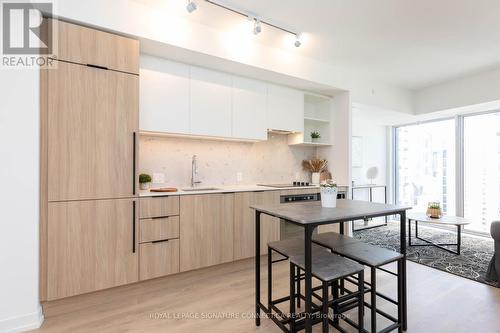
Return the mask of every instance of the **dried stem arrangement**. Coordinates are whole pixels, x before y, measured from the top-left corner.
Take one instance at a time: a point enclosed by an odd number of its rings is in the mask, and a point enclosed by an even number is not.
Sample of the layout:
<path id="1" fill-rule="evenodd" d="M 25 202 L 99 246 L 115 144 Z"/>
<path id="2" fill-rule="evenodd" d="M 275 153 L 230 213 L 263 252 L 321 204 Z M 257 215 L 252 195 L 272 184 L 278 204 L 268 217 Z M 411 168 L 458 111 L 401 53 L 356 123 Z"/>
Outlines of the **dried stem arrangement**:
<path id="1" fill-rule="evenodd" d="M 313 159 L 309 160 L 305 160 L 302 162 L 303 168 L 311 172 L 316 173 L 325 171 L 327 166 L 327 160 L 323 159 Z"/>

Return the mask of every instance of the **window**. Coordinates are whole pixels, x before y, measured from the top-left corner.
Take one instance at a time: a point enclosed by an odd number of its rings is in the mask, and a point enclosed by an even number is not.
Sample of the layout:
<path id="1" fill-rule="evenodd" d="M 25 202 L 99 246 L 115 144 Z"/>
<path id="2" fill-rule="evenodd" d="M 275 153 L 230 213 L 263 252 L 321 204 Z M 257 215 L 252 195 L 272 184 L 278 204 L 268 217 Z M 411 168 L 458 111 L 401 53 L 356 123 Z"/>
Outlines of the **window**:
<path id="1" fill-rule="evenodd" d="M 414 206 L 414 211 L 425 211 L 428 202 L 437 201 L 441 203 L 444 214 L 462 216 L 471 220 L 471 224 L 465 227 L 466 230 L 485 234 L 489 234 L 491 222 L 500 219 L 500 111 L 462 116 L 451 119 L 440 120 L 413 125 L 395 127 L 395 169 L 396 203 Z M 464 147 L 460 155 L 456 155 L 456 147 Z M 456 198 L 460 199 L 460 205 L 456 205 Z M 456 181 L 460 181 L 461 186 L 456 186 Z"/>
<path id="2" fill-rule="evenodd" d="M 426 211 L 428 202 L 437 201 L 441 203 L 443 212 L 454 215 L 455 208 L 455 124 L 453 119 L 422 123 L 421 124 L 396 127 L 396 183 L 397 203 L 413 206 L 415 211 Z"/>
<path id="3" fill-rule="evenodd" d="M 465 228 L 478 232 L 489 233 L 491 221 L 497 219 L 500 214 L 500 112 L 499 112 L 464 117 L 464 159 L 464 216 L 473 222 Z"/>

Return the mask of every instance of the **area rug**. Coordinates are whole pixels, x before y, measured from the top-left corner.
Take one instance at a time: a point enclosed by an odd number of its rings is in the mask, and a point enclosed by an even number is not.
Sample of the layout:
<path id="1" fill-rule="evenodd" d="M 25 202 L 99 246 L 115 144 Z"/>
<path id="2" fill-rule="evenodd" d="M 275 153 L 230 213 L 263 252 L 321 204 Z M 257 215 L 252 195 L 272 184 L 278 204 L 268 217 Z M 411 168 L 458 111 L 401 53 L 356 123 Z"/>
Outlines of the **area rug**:
<path id="1" fill-rule="evenodd" d="M 484 237 L 478 237 L 462 233 L 462 240 L 461 255 L 459 256 L 432 246 L 426 247 L 407 247 L 407 258 L 412 261 L 421 264 L 482 283 L 500 288 L 499 284 L 490 282 L 485 279 L 485 275 L 494 250 L 494 244 L 492 239 Z M 387 226 L 383 226 L 375 228 L 355 231 L 353 236 L 363 241 L 375 245 L 398 251 L 400 242 L 399 237 L 399 222 L 389 222 Z M 437 243 L 456 243 L 456 233 L 452 233 L 444 230 L 428 227 L 419 224 L 419 236 Z M 412 243 L 422 243 L 422 241 L 414 238 L 415 232 L 413 224 L 412 227 Z M 449 247 L 454 250 L 457 247 Z"/>

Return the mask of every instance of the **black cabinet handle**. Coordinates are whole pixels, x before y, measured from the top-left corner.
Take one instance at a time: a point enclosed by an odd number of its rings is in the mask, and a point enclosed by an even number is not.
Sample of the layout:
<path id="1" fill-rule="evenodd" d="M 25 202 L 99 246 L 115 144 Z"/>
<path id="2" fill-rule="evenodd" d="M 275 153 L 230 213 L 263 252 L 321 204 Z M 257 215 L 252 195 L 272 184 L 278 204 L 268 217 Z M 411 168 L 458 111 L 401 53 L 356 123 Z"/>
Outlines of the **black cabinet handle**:
<path id="1" fill-rule="evenodd" d="M 136 202 L 134 199 L 133 204 L 133 208 L 132 225 L 132 229 L 133 227 L 132 234 L 132 252 L 135 253 L 136 251 Z"/>
<path id="2" fill-rule="evenodd" d="M 98 69 L 108 70 L 108 67 L 104 66 L 97 65 L 91 64 L 86 64 L 86 66 Z"/>
<path id="3" fill-rule="evenodd" d="M 134 131 L 133 136 L 133 195 L 137 194 L 136 193 L 136 134 Z"/>

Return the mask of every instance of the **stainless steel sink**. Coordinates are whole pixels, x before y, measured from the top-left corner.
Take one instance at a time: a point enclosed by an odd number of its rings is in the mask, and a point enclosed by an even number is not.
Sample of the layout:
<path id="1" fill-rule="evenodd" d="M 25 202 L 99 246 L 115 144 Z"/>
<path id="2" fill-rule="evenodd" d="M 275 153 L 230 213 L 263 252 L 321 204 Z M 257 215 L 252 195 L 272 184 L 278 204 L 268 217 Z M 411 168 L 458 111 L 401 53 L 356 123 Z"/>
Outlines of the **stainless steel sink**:
<path id="1" fill-rule="evenodd" d="M 214 191 L 221 190 L 220 188 L 212 187 L 191 187 L 187 188 L 181 188 L 182 191 L 191 191 L 193 192 L 198 191 Z"/>

